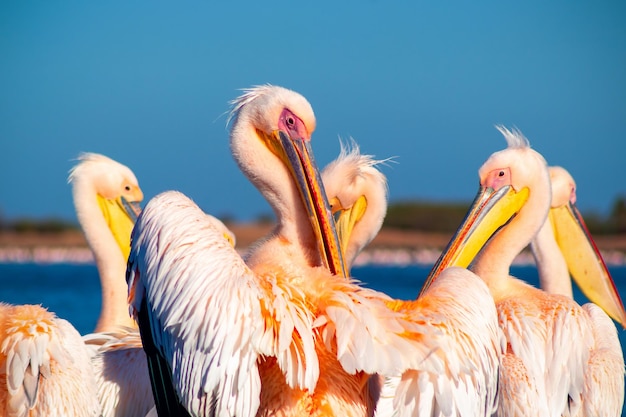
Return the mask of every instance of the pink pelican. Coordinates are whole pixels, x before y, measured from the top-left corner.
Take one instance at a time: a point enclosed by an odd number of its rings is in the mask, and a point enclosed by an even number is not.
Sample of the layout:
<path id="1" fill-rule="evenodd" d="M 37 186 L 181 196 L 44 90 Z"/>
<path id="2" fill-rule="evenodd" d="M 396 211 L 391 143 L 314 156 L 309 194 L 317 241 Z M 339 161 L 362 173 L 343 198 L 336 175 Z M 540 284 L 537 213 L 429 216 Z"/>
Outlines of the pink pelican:
<path id="1" fill-rule="evenodd" d="M 347 279 L 330 209 L 310 149 L 310 138 L 316 124 L 311 105 L 301 95 L 281 87 L 265 86 L 252 88 L 234 101 L 230 148 L 241 169 L 266 198 L 276 213 L 277 225 L 268 237 L 257 244 L 243 259 L 190 199 L 174 191 L 155 196 L 146 206 L 134 229 L 128 270 L 130 309 L 138 321 L 153 376 L 157 376 L 154 390 L 158 412 L 186 415 L 263 416 L 273 415 L 346 416 L 373 415 L 377 394 L 369 389 L 371 374 L 400 374 L 407 369 L 415 369 L 442 348 L 435 337 L 440 330 L 411 320 L 388 307 L 389 298 Z"/>
<path id="2" fill-rule="evenodd" d="M 85 153 L 79 157 L 79 162 L 70 172 L 69 181 L 72 185 L 74 203 L 79 223 L 87 241 L 94 254 L 102 288 L 102 307 L 95 331 L 82 337 L 92 355 L 92 365 L 98 389 L 98 394 L 103 416 L 145 415 L 153 403 L 145 356 L 135 321 L 128 315 L 127 288 L 125 280 L 126 263 L 130 250 L 130 235 L 140 209 L 143 194 L 136 177 L 130 168 L 101 154 Z M 125 395 L 130 395 L 124 384 L 132 385 L 133 401 L 125 402 Z M 140 352 L 139 358 L 126 354 L 133 349 Z"/>
<path id="3" fill-rule="evenodd" d="M 126 261 L 130 252 L 130 234 L 140 210 L 139 205 L 144 197 L 134 173 L 126 166 L 103 155 L 94 153 L 84 153 L 78 157 L 80 162 L 71 170 L 68 180 L 71 184 L 76 215 L 87 242 L 94 255 L 102 289 L 102 305 L 95 332 L 118 330 L 122 326 L 137 327 L 127 311 L 127 291 L 124 281 Z"/>
<path id="4" fill-rule="evenodd" d="M 451 265 L 467 266 L 485 281 L 495 301 L 501 328 L 508 344 L 501 366 L 499 415 L 515 416 L 527 415 L 530 408 L 538 416 L 576 415 L 581 406 L 584 388 L 584 377 L 587 371 L 593 342 L 593 331 L 586 311 L 570 298 L 547 293 L 511 276 L 508 271 L 515 256 L 529 244 L 546 220 L 551 200 L 551 188 L 547 165 L 543 157 L 530 148 L 528 141 L 520 132 L 497 127 L 507 140 L 508 149 L 492 154 L 479 170 L 480 189 L 464 221 L 431 272 L 424 287 L 426 290 L 442 269 Z"/>
<path id="5" fill-rule="evenodd" d="M 79 162 L 70 172 L 69 181 L 72 185 L 74 203 L 79 224 L 94 255 L 99 274 L 102 291 L 102 305 L 100 315 L 94 332 L 83 336 L 83 340 L 91 354 L 92 372 L 95 376 L 98 390 L 97 397 L 101 405 L 103 416 L 144 415 L 154 403 L 152 398 L 145 357 L 136 324 L 128 314 L 127 287 L 125 280 L 126 263 L 130 252 L 130 235 L 140 210 L 143 194 L 136 177 L 130 168 L 101 154 L 85 153 L 79 157 Z M 133 401 L 126 401 L 130 392 L 124 388 L 132 384 Z M 140 352 L 139 357 L 127 354 L 134 349 Z"/>

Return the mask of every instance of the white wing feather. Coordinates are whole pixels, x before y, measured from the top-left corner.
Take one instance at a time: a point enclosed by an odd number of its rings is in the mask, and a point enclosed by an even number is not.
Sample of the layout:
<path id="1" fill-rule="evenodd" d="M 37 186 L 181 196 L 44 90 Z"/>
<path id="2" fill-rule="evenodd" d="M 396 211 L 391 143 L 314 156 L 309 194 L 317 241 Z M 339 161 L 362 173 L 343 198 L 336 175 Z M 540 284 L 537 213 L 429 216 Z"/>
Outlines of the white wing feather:
<path id="1" fill-rule="evenodd" d="M 154 406 L 154 402 L 147 364 L 147 360 L 138 330 L 124 327 L 117 332 L 93 333 L 83 336 L 84 343 L 94 352 L 91 360 L 98 387 L 98 396 L 102 409 L 102 417 L 143 416 Z"/>
<path id="2" fill-rule="evenodd" d="M 525 369 L 530 387 L 535 387 L 540 399 L 535 409 L 538 415 L 560 416 L 565 415 L 576 415 L 581 405 L 584 382 L 584 375 L 592 345 L 593 335 L 584 311 L 571 299 L 558 295 L 549 295 L 550 299 L 543 306 L 537 303 L 526 303 L 524 298 L 514 297 L 498 302 L 499 320 L 509 347 L 510 352 L 520 360 L 512 362 L 520 369 Z M 523 409 L 528 398 L 535 395 L 534 390 L 522 396 L 514 396 L 515 389 L 508 389 L 508 397 L 503 402 L 511 404 L 512 409 Z M 518 280 L 519 285 L 527 286 L 527 291 L 540 291 Z M 513 404 L 521 400 L 523 404 Z M 524 387 L 518 383 L 514 386 Z"/>
<path id="3" fill-rule="evenodd" d="M 429 355 L 417 355 L 421 361 L 403 374 L 385 378 L 380 400 L 377 405 L 376 417 L 387 416 L 491 416 L 496 410 L 498 402 L 498 378 L 500 358 L 505 346 L 503 336 L 497 324 L 497 314 L 493 300 L 484 282 L 470 271 L 460 268 L 447 268 L 422 296 L 411 314 L 412 321 L 436 329 L 422 339 L 421 343 L 428 346 L 440 346 Z"/>
<path id="4" fill-rule="evenodd" d="M 321 327 L 321 333 L 327 345 L 335 344 L 338 358 L 343 368 L 351 374 L 361 371 L 371 374 L 377 373 L 386 375 L 397 374 L 409 369 L 424 365 L 424 358 L 429 357 L 433 352 L 447 348 L 439 343 L 441 331 L 437 328 L 411 320 L 403 313 L 394 311 L 386 304 L 394 302 L 387 295 L 370 289 L 360 287 L 354 283 L 337 282 L 336 285 L 351 286 L 355 288 L 340 290 L 332 287 L 325 298 L 325 305 L 320 305 L 321 315 L 316 324 Z M 428 339 L 433 342 L 422 343 Z"/>
<path id="5" fill-rule="evenodd" d="M 131 291 L 131 313 L 136 314 L 145 295 L 149 306 L 154 340 L 170 365 L 178 394 L 187 409 L 209 414 L 228 415 L 254 415 L 259 406 L 260 382 L 257 361 L 260 355 L 276 356 L 289 384 L 303 388 L 314 388 L 319 372 L 313 342 L 309 315 L 298 304 L 290 303 L 291 289 L 280 287 L 266 279 L 257 277 L 246 265 L 223 234 L 191 200 L 176 192 L 166 192 L 149 202 L 135 226 L 128 272 Z"/>
<path id="6" fill-rule="evenodd" d="M 0 309 L 3 309 L 4 322 L 0 323 L 4 337 L 0 344 L 0 361 L 5 360 L 0 370 L 0 377 L 6 378 L 7 399 L 6 410 L 8 417 L 19 417 L 33 415 L 44 415 L 57 416 L 69 414 L 73 415 L 96 416 L 101 414 L 96 395 L 96 385 L 89 359 L 89 353 L 76 329 L 67 321 L 56 316 L 39 305 L 22 305 L 16 306 L 0 303 Z"/>
<path id="7" fill-rule="evenodd" d="M 589 316 L 592 326 L 595 344 L 590 357 L 585 382 L 583 394 L 583 415 L 592 415 L 612 417 L 617 417 L 621 415 L 624 401 L 625 390 L 624 385 L 624 359 L 622 350 L 615 325 L 603 310 L 592 302 L 581 306 Z"/>

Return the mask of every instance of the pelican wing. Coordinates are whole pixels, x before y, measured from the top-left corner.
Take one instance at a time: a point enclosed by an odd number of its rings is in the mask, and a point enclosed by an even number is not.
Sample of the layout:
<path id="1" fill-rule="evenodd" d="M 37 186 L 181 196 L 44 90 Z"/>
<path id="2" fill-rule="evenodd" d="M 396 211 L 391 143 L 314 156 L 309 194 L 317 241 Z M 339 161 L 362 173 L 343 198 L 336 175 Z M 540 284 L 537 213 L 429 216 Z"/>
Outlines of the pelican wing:
<path id="1" fill-rule="evenodd" d="M 351 289 L 346 288 L 342 290 L 335 288 L 326 296 L 322 308 L 323 313 L 318 319 L 316 324 L 321 328 L 321 333 L 327 345 L 336 347 L 337 356 L 344 369 L 349 373 L 361 371 L 371 374 L 378 373 L 387 375 L 400 373 L 407 369 L 414 367 L 441 346 L 419 342 L 423 339 L 435 339 L 440 334 L 438 329 L 409 320 L 406 315 L 389 308 L 388 304 L 393 302 L 389 297 L 382 293 L 345 282 L 336 282 L 336 286 L 355 287 Z"/>
<path id="2" fill-rule="evenodd" d="M 548 403 L 551 410 L 555 410 L 566 413 L 560 410 L 568 410 L 575 416 L 581 404 L 585 377 L 590 355 L 593 345 L 593 333 L 587 316 L 582 307 L 568 297 L 557 295 L 552 295 L 556 300 L 553 305 L 554 317 L 552 324 L 548 329 L 548 345 L 546 351 L 548 366 L 548 371 L 546 376 L 548 397 Z M 562 398 L 568 399 L 562 406 Z"/>
<path id="3" fill-rule="evenodd" d="M 529 409 L 534 411 L 535 415 L 542 416 L 550 415 L 546 404 L 541 401 L 541 397 L 537 385 L 531 377 L 528 370 L 520 358 L 512 353 L 507 353 L 502 356 L 500 370 L 500 387 L 498 409 L 498 415 L 513 417 L 524 417 L 528 416 Z"/>
<path id="4" fill-rule="evenodd" d="M 61 344 L 58 332 L 55 316 L 40 306 L 20 306 L 24 311 L 19 311 L 18 307 L 1 303 L 0 307 L 8 310 L 3 314 L 6 323 L 0 323 L 4 329 L 3 333 L 5 337 L 0 347 L 0 354 L 6 358 L 6 385 L 9 397 L 8 409 L 13 411 L 18 415 L 25 415 L 36 403 L 39 387 L 40 376 L 50 377 L 50 360 L 58 361 L 61 366 L 66 366 L 69 356 Z"/>
<path id="5" fill-rule="evenodd" d="M 528 294 L 524 297 L 514 297 L 506 298 L 498 302 L 499 321 L 508 343 L 508 350 L 520 359 L 527 372 L 531 385 L 536 386 L 539 393 L 546 393 L 548 411 L 553 415 L 570 410 L 574 416 L 581 405 L 584 382 L 584 374 L 592 346 L 593 334 L 582 308 L 566 296 L 548 294 L 516 279 L 517 286 L 523 287 Z"/>
<path id="6" fill-rule="evenodd" d="M 187 410 L 206 415 L 254 415 L 259 406 L 260 382 L 257 360 L 260 355 L 276 356 L 290 384 L 302 387 L 314 386 L 318 373 L 311 331 L 306 332 L 308 316 L 286 300 L 290 293 L 259 277 L 248 268 L 210 216 L 206 215 L 189 199 L 177 192 L 168 192 L 155 197 L 146 207 L 135 227 L 128 270 L 131 312 L 136 317 L 147 314 L 154 344 L 170 369 L 174 387 L 181 402 Z M 142 303 L 147 311 L 142 313 Z"/>
<path id="7" fill-rule="evenodd" d="M 336 347 L 337 356 L 344 369 L 351 373 L 361 371 L 385 375 L 377 416 L 395 413 L 399 415 L 413 415 L 419 410 L 439 411 L 445 415 L 451 415 L 452 410 L 472 410 L 477 415 L 491 415 L 497 404 L 497 384 L 498 366 L 504 338 L 498 328 L 495 306 L 487 288 L 483 282 L 468 271 L 457 268 L 458 276 L 436 282 L 422 299 L 412 302 L 393 301 L 384 295 L 367 289 L 355 289 L 351 291 L 332 291 L 324 307 L 325 322 L 322 332 L 326 343 Z M 460 271 L 473 275 L 475 285 L 469 285 L 466 278 Z M 461 294 L 467 297 L 456 300 L 452 294 Z"/>
<path id="8" fill-rule="evenodd" d="M 86 345 L 93 350 L 92 363 L 98 387 L 98 396 L 102 409 L 102 417 L 125 416 L 145 416 L 154 405 L 154 401 L 148 372 L 146 355 L 141 342 L 139 331 L 135 329 L 125 328 L 117 332 L 94 333 L 83 336 Z"/>
<path id="9" fill-rule="evenodd" d="M 624 359 L 617 332 L 614 323 L 601 308 L 591 302 L 581 306 L 589 316 L 592 323 L 595 345 L 590 358 L 587 372 L 585 376 L 585 382 L 583 400 L 584 415 L 619 416 L 623 408 L 624 398 Z"/>
<path id="10" fill-rule="evenodd" d="M 422 415 L 443 416 L 457 415 L 490 416 L 495 412 L 498 401 L 498 376 L 501 353 L 504 348 L 504 339 L 497 322 L 497 314 L 493 300 L 484 282 L 470 271 L 460 268 L 446 268 L 440 276 L 416 302 L 405 302 L 402 308 L 414 322 L 437 330 L 423 334 L 421 343 L 431 346 L 431 354 L 419 358 L 420 362 L 399 376 L 386 377 L 382 394 L 377 406 L 377 417 L 389 415 L 402 416 Z"/>
<path id="11" fill-rule="evenodd" d="M 7 399 L 6 410 L 10 416 L 42 415 L 59 415 L 64 412 L 74 415 L 95 416 L 101 414 L 96 396 L 96 387 L 90 366 L 88 353 L 77 330 L 68 322 L 38 305 L 26 305 L 12 306 L 0 302 L 0 335 L 2 339 L 0 343 L 0 377 L 5 378 Z M 63 403 L 70 398 L 71 402 Z"/>

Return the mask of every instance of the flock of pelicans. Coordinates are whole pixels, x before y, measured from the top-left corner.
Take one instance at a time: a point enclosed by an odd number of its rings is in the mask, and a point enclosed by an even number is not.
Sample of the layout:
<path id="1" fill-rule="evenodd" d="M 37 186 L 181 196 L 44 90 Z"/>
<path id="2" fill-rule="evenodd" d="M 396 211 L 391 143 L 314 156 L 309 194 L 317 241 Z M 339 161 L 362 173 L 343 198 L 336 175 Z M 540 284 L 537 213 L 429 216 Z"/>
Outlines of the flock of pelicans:
<path id="1" fill-rule="evenodd" d="M 379 231 L 387 208 L 387 182 L 371 156 L 361 154 L 355 144 L 319 173 L 309 145 L 316 121 L 311 106 L 302 95 L 280 87 L 266 85 L 249 89 L 232 103 L 230 145 L 237 164 L 273 207 L 278 222 L 274 230 L 242 256 L 235 250 L 235 237 L 219 220 L 202 212 L 189 198 L 175 191 L 161 193 L 139 210 L 143 195 L 132 170 L 102 155 L 85 154 L 69 174 L 78 219 L 94 254 L 102 285 L 102 310 L 94 333 L 82 336 L 70 324 L 40 306 L 0 304 L 0 416 L 413 416 L 620 416 L 624 398 L 624 359 L 613 320 L 626 325 L 626 314 L 609 274 L 576 209 L 574 180 L 561 168 L 549 167 L 520 132 L 499 127 L 509 146 L 491 155 L 479 170 L 480 189 L 464 221 L 433 268 L 417 300 L 398 300 L 363 286 L 349 275 L 352 262 Z M 541 290 L 509 275 L 511 262 L 529 243 L 537 261 Z M 571 276 L 593 302 L 580 306 L 572 299 Z"/>

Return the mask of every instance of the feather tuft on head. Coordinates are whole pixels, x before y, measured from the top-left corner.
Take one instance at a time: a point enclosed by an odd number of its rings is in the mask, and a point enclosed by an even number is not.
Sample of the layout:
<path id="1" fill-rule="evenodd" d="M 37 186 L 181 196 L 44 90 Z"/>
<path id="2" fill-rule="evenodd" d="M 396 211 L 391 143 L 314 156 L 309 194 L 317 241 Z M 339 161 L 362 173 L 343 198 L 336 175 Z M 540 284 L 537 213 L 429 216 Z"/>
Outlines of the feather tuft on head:
<path id="1" fill-rule="evenodd" d="M 232 120 L 236 117 L 239 112 L 243 107 L 259 97 L 270 92 L 270 91 L 276 87 L 268 83 L 263 85 L 258 85 L 248 88 L 244 88 L 240 90 L 243 94 L 232 100 L 228 103 L 231 107 L 227 120 L 226 125 L 229 125 Z"/>
<path id="2" fill-rule="evenodd" d="M 515 149 L 516 148 L 529 148 L 530 144 L 528 140 L 517 127 L 510 130 L 502 125 L 495 125 L 496 129 L 504 136 L 507 142 L 509 148 Z"/>
<path id="3" fill-rule="evenodd" d="M 369 155 L 361 154 L 359 145 L 354 138 L 350 137 L 347 141 L 340 138 L 340 154 L 336 160 L 350 160 L 361 169 L 369 167 L 375 167 L 379 165 L 387 165 L 391 162 L 396 162 L 394 157 L 390 157 L 383 159 L 374 159 L 374 155 Z"/>

